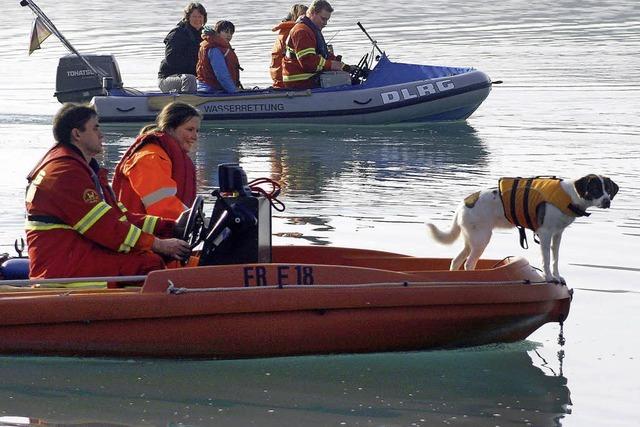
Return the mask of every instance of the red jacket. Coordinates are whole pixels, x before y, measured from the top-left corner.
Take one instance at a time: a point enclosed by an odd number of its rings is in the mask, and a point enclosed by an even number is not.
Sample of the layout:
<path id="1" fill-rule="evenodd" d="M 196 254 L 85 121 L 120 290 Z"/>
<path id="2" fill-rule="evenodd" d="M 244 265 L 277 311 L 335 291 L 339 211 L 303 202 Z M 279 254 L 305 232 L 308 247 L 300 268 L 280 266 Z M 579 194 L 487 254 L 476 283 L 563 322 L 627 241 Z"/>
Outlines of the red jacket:
<path id="1" fill-rule="evenodd" d="M 50 150 L 27 177 L 29 184 L 26 196 L 27 221 L 26 230 L 30 261 L 30 278 L 44 278 L 144 274 L 150 270 L 164 267 L 163 259 L 150 251 L 154 238 L 152 233 L 165 236 L 172 235 L 174 222 L 128 212 L 117 201 L 108 183 L 105 169 L 99 167 L 94 158 L 89 165 L 76 147 L 57 144 Z"/>
<path id="2" fill-rule="evenodd" d="M 208 36 L 201 42 L 196 69 L 197 80 L 201 81 L 218 90 L 224 90 L 218 81 L 208 58 L 208 53 L 211 48 L 216 48 L 220 49 L 224 56 L 227 67 L 231 77 L 235 83 L 236 87 L 240 87 L 240 66 L 238 58 L 228 41 L 217 35 L 215 36 Z"/>
<path id="3" fill-rule="evenodd" d="M 284 86 L 282 79 L 282 62 L 285 56 L 286 40 L 289 35 L 291 30 L 296 24 L 294 21 L 284 21 L 272 29 L 273 32 L 278 31 L 277 39 L 272 47 L 270 72 L 273 83 L 273 87 L 279 88 L 283 88 Z"/>
<path id="4" fill-rule="evenodd" d="M 324 57 L 318 48 L 318 38 L 315 31 L 310 25 L 314 25 L 306 18 L 302 18 L 291 30 L 286 43 L 286 52 L 282 64 L 283 81 L 285 88 L 300 89 L 307 89 L 319 86 L 319 81 L 316 77 L 321 71 L 329 71 L 332 67 L 332 63 L 335 58 L 332 53 Z"/>
<path id="5" fill-rule="evenodd" d="M 192 160 L 173 137 L 164 132 L 154 132 L 139 136 L 129 149 L 125 153 L 116 167 L 113 180 L 113 187 L 119 200 L 123 203 L 126 208 L 136 213 L 157 215 L 164 218 L 177 219 L 181 212 L 191 205 L 196 195 L 196 184 L 195 167 Z"/>

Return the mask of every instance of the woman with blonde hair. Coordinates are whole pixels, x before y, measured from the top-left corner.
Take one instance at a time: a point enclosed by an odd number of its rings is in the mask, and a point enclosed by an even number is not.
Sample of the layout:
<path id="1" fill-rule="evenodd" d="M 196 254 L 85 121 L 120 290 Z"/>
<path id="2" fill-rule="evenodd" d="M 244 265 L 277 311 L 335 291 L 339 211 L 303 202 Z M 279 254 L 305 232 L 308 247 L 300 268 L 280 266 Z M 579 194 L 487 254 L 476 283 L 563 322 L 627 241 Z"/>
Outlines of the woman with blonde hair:
<path id="1" fill-rule="evenodd" d="M 272 29 L 273 32 L 278 32 L 278 36 L 272 48 L 270 72 L 274 88 L 283 88 L 284 86 L 282 80 L 282 62 L 285 52 L 285 47 L 286 40 L 291 30 L 299 17 L 304 16 L 308 8 L 306 5 L 300 4 L 294 4 L 291 8 L 287 16 L 277 26 Z"/>
<path id="2" fill-rule="evenodd" d="M 116 167 L 113 182 L 113 187 L 117 197 L 129 211 L 147 214 L 176 220 L 193 202 L 196 195 L 196 187 L 195 166 L 188 154 L 196 146 L 202 115 L 194 106 L 180 102 L 171 102 L 157 116 L 155 128 L 140 134 L 132 145 L 125 153 Z"/>

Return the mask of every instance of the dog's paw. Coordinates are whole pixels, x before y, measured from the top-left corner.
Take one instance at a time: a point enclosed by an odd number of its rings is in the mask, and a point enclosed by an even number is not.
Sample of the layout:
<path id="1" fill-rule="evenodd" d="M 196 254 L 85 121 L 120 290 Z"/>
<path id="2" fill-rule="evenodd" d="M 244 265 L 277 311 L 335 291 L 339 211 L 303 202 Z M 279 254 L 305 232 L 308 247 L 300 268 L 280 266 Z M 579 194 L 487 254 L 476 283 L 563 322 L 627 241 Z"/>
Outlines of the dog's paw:
<path id="1" fill-rule="evenodd" d="M 546 274 L 545 277 L 546 282 L 555 283 L 566 285 L 566 281 L 565 280 L 562 276 L 549 274 Z"/>

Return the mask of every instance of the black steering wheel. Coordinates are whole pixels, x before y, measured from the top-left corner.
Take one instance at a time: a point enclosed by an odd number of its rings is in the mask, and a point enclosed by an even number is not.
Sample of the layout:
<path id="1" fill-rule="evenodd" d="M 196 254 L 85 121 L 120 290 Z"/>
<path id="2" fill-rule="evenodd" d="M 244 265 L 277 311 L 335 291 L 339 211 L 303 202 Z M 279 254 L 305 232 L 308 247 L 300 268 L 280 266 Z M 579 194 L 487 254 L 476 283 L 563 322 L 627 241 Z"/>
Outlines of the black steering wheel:
<path id="1" fill-rule="evenodd" d="M 181 239 L 187 242 L 191 249 L 195 248 L 202 239 L 205 231 L 204 199 L 202 196 L 197 196 L 191 206 L 184 230 L 182 234 Z"/>
<path id="2" fill-rule="evenodd" d="M 360 84 L 362 79 L 367 77 L 369 70 L 368 63 L 369 53 L 366 53 L 352 70 L 350 73 L 352 84 Z"/>

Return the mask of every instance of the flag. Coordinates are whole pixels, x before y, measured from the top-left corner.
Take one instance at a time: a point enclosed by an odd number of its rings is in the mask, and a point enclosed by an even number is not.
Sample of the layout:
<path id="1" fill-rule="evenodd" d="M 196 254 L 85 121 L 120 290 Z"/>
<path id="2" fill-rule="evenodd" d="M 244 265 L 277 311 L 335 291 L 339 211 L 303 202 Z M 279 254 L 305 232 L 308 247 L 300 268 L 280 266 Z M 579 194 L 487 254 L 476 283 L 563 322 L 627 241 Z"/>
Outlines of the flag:
<path id="1" fill-rule="evenodd" d="M 29 55 L 34 51 L 40 48 L 40 44 L 48 37 L 52 34 L 48 27 L 43 23 L 39 16 L 37 17 L 34 22 L 30 38 Z"/>

